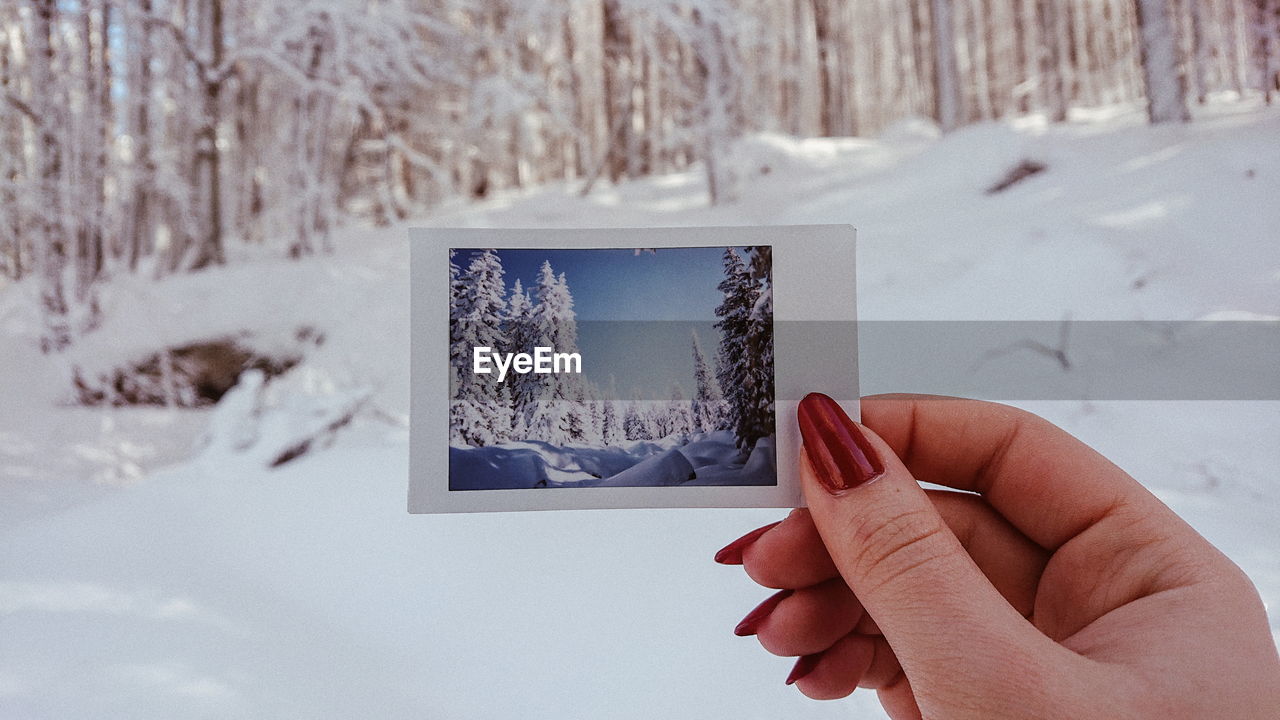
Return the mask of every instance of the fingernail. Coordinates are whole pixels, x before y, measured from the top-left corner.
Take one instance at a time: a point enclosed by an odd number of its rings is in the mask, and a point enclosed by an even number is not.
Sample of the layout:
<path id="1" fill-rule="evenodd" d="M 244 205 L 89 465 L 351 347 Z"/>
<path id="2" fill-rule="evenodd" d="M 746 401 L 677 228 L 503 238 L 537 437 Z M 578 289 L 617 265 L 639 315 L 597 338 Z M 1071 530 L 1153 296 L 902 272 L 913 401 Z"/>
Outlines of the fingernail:
<path id="1" fill-rule="evenodd" d="M 885 469 L 875 450 L 859 428 L 833 399 L 821 393 L 810 393 L 799 403 L 798 418 L 806 455 L 820 482 L 829 493 L 836 494 L 857 487 L 883 474 Z"/>
<path id="2" fill-rule="evenodd" d="M 793 590 L 787 589 L 778 592 L 768 598 L 751 611 L 735 628 L 734 634 L 741 637 L 755 635 L 759 626 L 771 613 L 781 601 L 793 594 Z"/>
<path id="3" fill-rule="evenodd" d="M 823 653 L 813 653 L 815 654 L 805 655 L 798 658 L 785 682 L 786 685 L 792 685 L 797 681 L 810 674 L 816 667 Z"/>
<path id="4" fill-rule="evenodd" d="M 735 540 L 717 552 L 714 557 L 715 562 L 727 565 L 741 565 L 743 561 L 743 551 L 768 531 L 782 522 L 778 521 L 752 531 Z"/>

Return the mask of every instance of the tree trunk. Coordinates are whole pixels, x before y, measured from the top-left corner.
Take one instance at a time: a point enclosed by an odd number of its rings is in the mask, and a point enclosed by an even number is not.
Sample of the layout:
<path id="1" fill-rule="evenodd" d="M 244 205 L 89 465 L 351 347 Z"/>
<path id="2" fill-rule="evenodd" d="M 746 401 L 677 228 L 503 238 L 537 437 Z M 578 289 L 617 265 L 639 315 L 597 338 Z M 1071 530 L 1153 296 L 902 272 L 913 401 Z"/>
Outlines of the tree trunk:
<path id="1" fill-rule="evenodd" d="M 1198 104 L 1202 105 L 1206 104 L 1209 87 L 1207 72 L 1210 61 L 1210 48 L 1207 38 L 1203 15 L 1205 11 L 1201 6 L 1202 0 L 1188 0 L 1187 4 L 1189 12 L 1192 40 L 1192 52 L 1189 60 L 1192 66 L 1197 100 Z"/>
<path id="2" fill-rule="evenodd" d="M 1066 120 L 1068 108 L 1062 61 L 1062 37 L 1060 33 L 1060 17 L 1064 10 L 1059 4 L 1060 0 L 1037 0 L 1037 13 L 1041 39 L 1038 68 L 1039 83 L 1041 90 L 1042 109 L 1046 112 L 1051 122 L 1062 122 Z"/>
<path id="3" fill-rule="evenodd" d="M 631 146 L 631 79 L 628 35 L 619 0 L 603 0 L 602 45 L 604 56 L 603 78 L 606 137 L 606 169 L 611 182 L 617 183 L 627 171 L 628 151 Z"/>
<path id="4" fill-rule="evenodd" d="M 218 144 L 218 131 L 221 119 L 221 102 L 222 78 L 205 76 L 202 80 L 203 92 L 203 122 L 197 134 L 197 176 L 202 190 L 206 217 L 197 255 L 191 269 L 196 270 L 216 264 L 224 264 L 221 171 L 222 152 Z M 224 56 L 223 0 L 204 0 L 205 26 L 210 62 L 209 73 L 219 68 Z"/>
<path id="5" fill-rule="evenodd" d="M 31 70 L 38 136 L 36 149 L 41 201 L 41 261 L 42 271 L 41 302 L 45 328 L 41 343 L 43 353 L 59 352 L 65 349 L 71 341 L 67 302 L 64 285 L 64 273 L 67 259 L 66 244 L 62 222 L 61 183 L 63 171 L 62 149 L 56 131 L 61 126 L 56 111 L 55 83 L 53 68 L 55 54 L 53 42 L 58 0 L 38 0 L 35 4 L 35 32 L 32 45 Z"/>
<path id="6" fill-rule="evenodd" d="M 1185 81 L 1180 71 L 1171 15 L 1166 0 L 1134 0 L 1140 33 L 1141 61 L 1148 104 L 1148 117 L 1152 124 L 1171 122 L 1187 122 L 1190 118 L 1186 100 Z"/>
<path id="7" fill-rule="evenodd" d="M 131 271 L 136 271 L 141 258 L 152 251 L 151 199 L 155 170 L 151 149 L 152 134 L 150 112 L 152 85 L 151 59 L 152 49 L 150 29 L 146 23 L 130 23 L 138 40 L 136 86 L 131 90 L 134 98 L 133 139 L 136 144 L 134 160 L 131 217 L 129 224 L 128 251 L 128 265 Z M 152 11 L 152 0 L 138 0 L 139 11 L 144 15 L 150 15 Z"/>
<path id="8" fill-rule="evenodd" d="M 1277 40 L 1275 27 L 1278 20 L 1277 15 L 1280 5 L 1276 0 L 1252 0 L 1252 30 L 1255 40 L 1255 60 L 1259 86 L 1267 105 L 1272 104 L 1276 86 L 1276 71 L 1272 58 Z"/>
<path id="9" fill-rule="evenodd" d="M 932 21 L 934 45 L 934 71 L 935 117 L 944 133 L 957 129 L 961 125 L 962 113 L 961 91 L 958 74 L 952 0 L 932 0 Z"/>
<path id="10" fill-rule="evenodd" d="M 834 90 L 831 75 L 831 58 L 830 13 L 827 4 L 828 0 L 812 0 L 812 10 L 814 23 L 819 81 L 819 135 L 829 137 L 833 135 L 833 117 L 835 113 L 833 95 Z"/>

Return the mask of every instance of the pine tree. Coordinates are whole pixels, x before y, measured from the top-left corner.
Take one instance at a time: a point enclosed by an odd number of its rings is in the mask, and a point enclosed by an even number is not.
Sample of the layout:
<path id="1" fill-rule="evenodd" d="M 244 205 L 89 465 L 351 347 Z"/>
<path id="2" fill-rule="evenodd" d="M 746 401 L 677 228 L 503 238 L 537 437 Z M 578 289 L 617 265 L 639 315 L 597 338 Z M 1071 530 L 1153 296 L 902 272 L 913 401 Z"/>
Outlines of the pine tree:
<path id="1" fill-rule="evenodd" d="M 603 403 L 599 389 L 594 383 L 584 383 L 587 388 L 586 396 L 587 408 L 587 416 L 585 444 L 596 446 L 604 444 L 603 415 Z"/>
<path id="2" fill-rule="evenodd" d="M 692 332 L 692 349 L 696 387 L 692 405 L 692 431 L 697 432 L 710 432 L 720 429 L 725 419 L 726 407 L 720 385 L 714 373 L 709 367 L 701 346 L 700 339 L 695 328 Z"/>
<path id="3" fill-rule="evenodd" d="M 452 323 L 459 346 L 465 348 L 465 358 L 469 358 L 475 347 L 503 348 L 506 342 L 502 329 L 506 306 L 502 262 L 494 249 L 487 249 L 475 255 L 460 279 L 461 291 L 454 308 L 456 315 Z M 457 385 L 450 411 L 451 438 L 475 446 L 491 445 L 508 440 L 512 424 L 509 407 L 510 401 L 509 393 L 492 374 L 485 376 L 474 374 L 465 361 L 457 377 Z"/>
<path id="4" fill-rule="evenodd" d="M 770 259 L 767 248 L 746 248 L 751 265 L 750 269 L 733 248 L 727 248 L 724 255 L 725 278 L 718 286 L 725 298 L 715 312 L 721 319 L 716 325 L 722 334 L 719 352 L 718 382 L 726 391 L 728 406 L 728 425 L 736 434 L 739 448 L 750 449 L 758 439 L 773 433 L 773 375 L 771 278 Z"/>
<path id="5" fill-rule="evenodd" d="M 648 411 L 640 397 L 639 390 L 633 390 L 633 395 L 631 401 L 627 403 L 623 421 L 624 432 L 627 440 L 650 440 L 655 439 L 654 434 Z"/>
<path id="6" fill-rule="evenodd" d="M 666 406 L 666 412 L 668 427 L 668 434 L 686 436 L 694 431 L 693 415 L 690 401 L 685 398 L 684 390 L 677 381 L 672 386 L 670 393 L 670 398 Z"/>
<path id="7" fill-rule="evenodd" d="M 623 429 L 623 420 L 620 413 L 619 401 L 617 395 L 616 380 L 611 373 L 608 389 L 603 400 L 602 417 L 602 443 L 607 446 L 617 445 L 627 439 Z"/>
<path id="8" fill-rule="evenodd" d="M 585 388 L 579 376 L 564 376 L 567 387 L 568 402 L 565 403 L 564 430 L 571 443 L 581 444 L 589 442 L 590 419 L 589 414 L 589 402 Z"/>
<path id="9" fill-rule="evenodd" d="M 521 390 L 522 396 L 518 400 L 523 403 L 530 438 L 558 445 L 585 441 L 589 419 L 585 403 L 585 389 L 581 384 L 581 376 L 568 374 L 529 375 Z M 556 352 L 570 353 L 578 352 L 576 318 L 566 276 L 562 273 L 557 276 L 549 262 L 544 262 L 540 269 L 536 294 L 537 301 L 529 315 L 531 346 L 551 347 Z"/>
<path id="10" fill-rule="evenodd" d="M 773 321 L 772 265 L 771 248 L 767 246 L 748 247 L 748 273 L 754 286 L 756 297 L 751 310 L 748 325 L 747 349 L 750 360 L 749 367 L 753 380 L 750 386 L 752 390 L 749 417 L 750 422 L 745 434 L 749 439 L 749 444 L 753 445 L 756 439 L 774 434 L 775 428 L 775 391 Z"/>
<path id="11" fill-rule="evenodd" d="M 645 414 L 650 436 L 657 441 L 672 435 L 673 429 L 673 417 L 671 416 L 669 402 L 655 401 L 648 402 Z"/>
<path id="12" fill-rule="evenodd" d="M 511 353 L 533 353 L 537 331 L 533 316 L 534 306 L 518 277 L 513 285 L 507 305 L 505 324 L 506 344 L 503 351 Z M 532 404 L 540 390 L 537 375 L 510 373 L 505 380 L 510 389 L 512 412 L 512 432 L 514 438 L 523 439 L 527 433 L 527 422 Z"/>

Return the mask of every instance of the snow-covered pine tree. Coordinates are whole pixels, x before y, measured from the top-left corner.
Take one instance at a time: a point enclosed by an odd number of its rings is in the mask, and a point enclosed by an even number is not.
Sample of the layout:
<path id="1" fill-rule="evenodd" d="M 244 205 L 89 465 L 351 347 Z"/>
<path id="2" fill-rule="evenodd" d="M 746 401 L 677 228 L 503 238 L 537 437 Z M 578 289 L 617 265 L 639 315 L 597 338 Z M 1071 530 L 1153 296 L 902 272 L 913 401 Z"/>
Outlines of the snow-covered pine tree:
<path id="1" fill-rule="evenodd" d="M 585 436 L 584 406 L 580 402 L 580 376 L 567 374 L 530 375 L 527 416 L 530 438 L 558 445 L 582 441 Z M 537 302 L 531 311 L 532 346 L 552 347 L 555 352 L 578 353 L 576 318 L 573 302 L 565 274 L 556 275 L 549 262 L 544 262 L 540 269 L 536 291 Z"/>
<path id="2" fill-rule="evenodd" d="M 753 284 L 756 297 L 749 316 L 747 346 L 749 361 L 748 366 L 752 376 L 749 421 L 749 427 L 745 432 L 751 443 L 761 437 L 772 435 L 775 431 L 775 390 L 773 324 L 772 265 L 771 246 L 753 246 L 747 248 L 748 262 L 748 273 Z"/>
<path id="3" fill-rule="evenodd" d="M 449 269 L 450 287 L 449 320 L 450 342 L 449 351 L 450 443 L 466 444 L 462 431 L 465 419 L 465 411 L 466 403 L 459 398 L 460 383 L 466 368 L 468 349 L 460 336 L 461 328 L 460 322 L 463 285 L 461 278 L 461 270 L 455 261 L 458 252 L 451 248 L 449 252 Z"/>
<path id="4" fill-rule="evenodd" d="M 513 285 L 507 305 L 505 325 L 506 344 L 503 351 L 513 353 L 532 353 L 537 333 L 533 312 L 534 305 L 518 277 Z M 512 418 L 512 438 L 518 440 L 527 439 L 527 424 L 531 406 L 540 390 L 538 386 L 539 375 L 511 373 L 505 378 L 511 396 Z"/>
<path id="5" fill-rule="evenodd" d="M 565 376 L 568 400 L 565 415 L 566 424 L 565 429 L 571 442 L 577 444 L 589 443 L 590 423 L 589 399 L 584 384 L 579 376 Z"/>
<path id="6" fill-rule="evenodd" d="M 747 341 L 750 310 L 754 305 L 755 299 L 747 269 L 741 258 L 733 248 L 726 248 L 723 258 L 725 277 L 717 287 L 723 295 L 723 302 L 714 310 L 720 319 L 716 324 L 721 334 L 718 363 L 718 381 L 726 394 L 728 427 L 736 433 L 738 445 L 742 447 L 746 442 L 742 434 L 749 402 L 746 385 L 751 381 L 747 368 Z"/>
<path id="7" fill-rule="evenodd" d="M 670 412 L 669 402 L 655 400 L 647 403 L 645 413 L 652 438 L 658 440 L 665 438 L 673 433 L 673 419 Z"/>
<path id="8" fill-rule="evenodd" d="M 748 267 L 733 248 L 726 248 L 724 258 L 725 278 L 718 286 L 725 298 L 715 312 L 720 319 L 716 325 L 722 334 L 719 352 L 719 383 L 725 388 L 730 428 L 735 432 L 739 448 L 750 449 L 758 439 L 773 432 L 773 411 L 772 303 L 765 289 L 771 286 L 771 273 L 768 255 L 757 248 L 748 248 L 747 253 L 753 267 Z"/>
<path id="9" fill-rule="evenodd" d="M 669 427 L 668 434 L 686 436 L 694 431 L 694 421 L 691 403 L 685 396 L 682 386 L 677 382 L 672 385 L 670 392 L 670 398 L 666 405 L 666 414 Z"/>
<path id="10" fill-rule="evenodd" d="M 602 444 L 607 446 L 618 445 L 626 439 L 623 427 L 620 404 L 617 395 L 616 380 L 611 373 L 608 389 L 604 395 L 602 406 Z"/>
<path id="11" fill-rule="evenodd" d="M 589 421 L 586 425 L 586 432 L 585 443 L 589 445 L 603 445 L 603 401 L 601 392 L 598 386 L 594 383 L 582 381 L 586 387 L 587 411 Z"/>
<path id="12" fill-rule="evenodd" d="M 465 272 L 460 277 L 462 289 L 456 305 L 456 319 L 453 323 L 457 339 L 469 358 L 473 347 L 503 348 L 506 342 L 502 329 L 506 304 L 501 261 L 495 250 L 486 249 L 473 256 Z M 511 427 L 510 399 L 494 375 L 478 376 L 464 362 L 463 371 L 459 372 L 450 415 L 451 435 L 454 440 L 475 446 L 492 445 L 509 439 Z"/>
<path id="13" fill-rule="evenodd" d="M 726 409 L 723 394 L 715 374 L 709 366 L 702 349 L 699 336 L 695 328 L 692 332 L 692 349 L 695 378 L 695 393 L 692 403 L 692 431 L 697 432 L 710 432 L 720 429 L 724 420 Z"/>
<path id="14" fill-rule="evenodd" d="M 640 398 L 639 390 L 633 390 L 632 399 L 627 403 L 623 420 L 624 433 L 627 440 L 649 440 L 654 439 L 653 430 L 649 418 L 648 410 Z"/>

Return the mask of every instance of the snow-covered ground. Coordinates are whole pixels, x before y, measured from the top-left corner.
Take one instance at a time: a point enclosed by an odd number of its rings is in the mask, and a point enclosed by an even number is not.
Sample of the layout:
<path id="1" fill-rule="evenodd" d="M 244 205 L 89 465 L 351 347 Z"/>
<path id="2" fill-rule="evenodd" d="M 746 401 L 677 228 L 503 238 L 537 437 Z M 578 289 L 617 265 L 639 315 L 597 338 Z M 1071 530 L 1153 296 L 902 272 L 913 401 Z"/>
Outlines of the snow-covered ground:
<path id="1" fill-rule="evenodd" d="M 736 447 L 736 438 L 730 430 L 714 432 L 674 435 L 655 441 L 629 441 L 621 446 L 596 447 L 582 446 L 561 447 L 538 441 L 510 442 L 488 447 L 450 446 L 450 488 L 454 490 L 497 489 L 525 489 L 541 487 L 638 487 L 728 485 L 773 485 L 777 479 L 773 437 L 762 438 L 748 454 Z"/>
<path id="2" fill-rule="evenodd" d="M 335 256 L 295 262 L 262 259 L 156 283 L 125 279 L 104 297 L 107 323 L 64 358 L 51 362 L 31 346 L 30 285 L 0 289 L 0 592 L 0 718 L 520 718 L 883 717 L 872 695 L 818 704 L 781 683 L 790 665 L 730 630 L 764 594 L 737 569 L 713 565 L 713 552 L 740 533 L 781 516 L 774 510 L 609 511 L 441 516 L 407 515 L 408 290 L 406 232 L 397 228 L 347 231 Z M 737 204 L 707 209 L 697 172 L 601 188 L 585 200 L 559 186 L 446 209 L 422 222 L 439 226 L 628 226 L 848 222 L 859 227 L 859 299 L 862 318 L 884 319 L 1171 319 L 1280 314 L 1280 112 L 1235 106 L 1213 110 L 1192 126 L 1147 129 L 1135 112 L 1101 112 L 1052 128 L 1033 121 L 968 127 L 941 141 L 922 123 L 903 123 L 881 140 L 804 140 L 761 135 L 744 142 L 741 167 L 750 177 Z M 1280 441 L 1280 402 L 1026 402 L 1084 439 L 1142 480 L 1249 572 L 1271 608 L 1273 633 L 1280 632 Z M 304 325 L 320 329 L 325 339 L 273 395 L 261 397 L 252 436 L 236 438 L 235 407 L 204 411 L 67 408 L 69 367 L 106 368 L 167 344 L 251 330 L 259 343 L 285 343 Z M 271 471 L 262 462 L 314 411 L 362 398 L 359 415 L 333 443 Z M 995 196 L 982 192 L 1023 158 L 1046 163 L 1050 169 Z"/>

